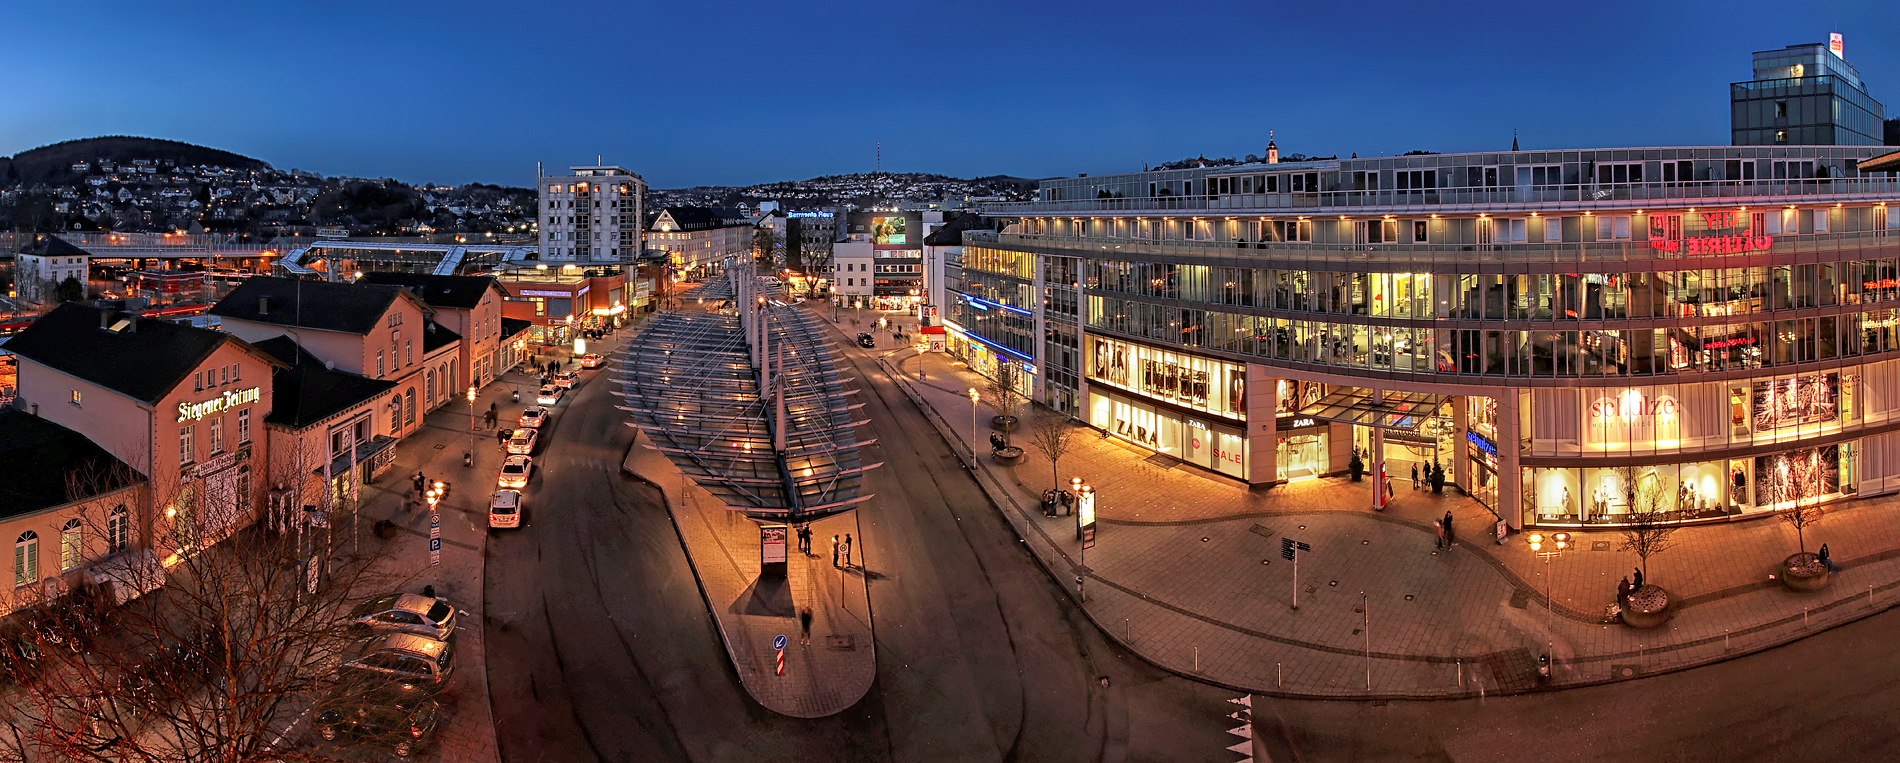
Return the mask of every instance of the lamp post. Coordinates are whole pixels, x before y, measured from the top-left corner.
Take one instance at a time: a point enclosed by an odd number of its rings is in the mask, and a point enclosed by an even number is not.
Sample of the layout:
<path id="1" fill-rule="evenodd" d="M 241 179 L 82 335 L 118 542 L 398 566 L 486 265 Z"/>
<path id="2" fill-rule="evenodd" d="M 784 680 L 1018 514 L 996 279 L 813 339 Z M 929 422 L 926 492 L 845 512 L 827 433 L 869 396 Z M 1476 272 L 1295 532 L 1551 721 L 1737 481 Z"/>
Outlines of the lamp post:
<path id="1" fill-rule="evenodd" d="M 475 418 L 475 403 L 477 396 L 477 387 L 471 386 L 467 389 L 466 398 L 469 404 L 470 418 L 470 445 L 465 460 L 465 466 L 472 466 L 473 453 L 475 449 L 475 433 L 476 429 Z"/>
<path id="2" fill-rule="evenodd" d="M 1071 488 L 1075 495 L 1076 507 L 1075 511 L 1077 539 L 1081 543 L 1078 561 L 1082 573 L 1077 575 L 1078 598 L 1086 602 L 1084 583 L 1086 572 L 1086 550 L 1093 545 L 1094 505 L 1094 497 L 1092 487 L 1086 484 L 1080 476 L 1071 478 Z"/>
<path id="3" fill-rule="evenodd" d="M 1554 621 L 1554 604 L 1550 560 L 1569 546 L 1570 537 L 1568 533 L 1558 532 L 1551 535 L 1549 540 L 1555 545 L 1552 551 L 1541 551 L 1546 537 L 1536 533 L 1529 536 L 1529 545 L 1532 551 L 1545 560 L 1546 564 L 1547 604 L 1547 650 L 1542 657 L 1539 670 L 1545 679 L 1550 678 L 1552 669 L 1551 654 L 1554 638 L 1552 629 Z"/>
<path id="4" fill-rule="evenodd" d="M 967 393 L 971 403 L 971 438 L 970 442 L 971 454 L 971 468 L 974 469 L 977 456 L 975 437 L 977 433 L 977 416 L 976 409 L 979 398 L 979 392 L 972 386 Z"/>

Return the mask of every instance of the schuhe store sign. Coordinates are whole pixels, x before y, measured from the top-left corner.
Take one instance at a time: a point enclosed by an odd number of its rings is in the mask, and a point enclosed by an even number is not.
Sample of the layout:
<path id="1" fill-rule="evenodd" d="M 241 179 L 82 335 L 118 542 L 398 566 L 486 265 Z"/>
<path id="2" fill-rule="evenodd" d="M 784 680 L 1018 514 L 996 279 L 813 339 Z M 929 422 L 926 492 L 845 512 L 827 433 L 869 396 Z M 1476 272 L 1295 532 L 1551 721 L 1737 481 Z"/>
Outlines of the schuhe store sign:
<path id="1" fill-rule="evenodd" d="M 1594 442 L 1616 444 L 1660 441 L 1680 439 L 1682 407 L 1674 396 L 1667 394 L 1655 394 L 1646 390 L 1628 389 L 1616 397 L 1600 396 L 1590 403 L 1586 412 L 1586 426 Z"/>

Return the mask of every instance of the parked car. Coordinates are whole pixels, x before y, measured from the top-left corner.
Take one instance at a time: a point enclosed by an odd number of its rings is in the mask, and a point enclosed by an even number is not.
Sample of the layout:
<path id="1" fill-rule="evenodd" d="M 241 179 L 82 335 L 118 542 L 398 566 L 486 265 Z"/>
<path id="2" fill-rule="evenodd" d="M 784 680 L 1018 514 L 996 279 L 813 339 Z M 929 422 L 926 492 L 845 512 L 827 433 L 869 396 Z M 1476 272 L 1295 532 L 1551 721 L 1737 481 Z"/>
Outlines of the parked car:
<path id="1" fill-rule="evenodd" d="M 519 455 L 532 455 L 538 440 L 539 430 L 534 428 L 520 428 L 505 442 L 505 449 L 508 454 Z"/>
<path id="2" fill-rule="evenodd" d="M 579 361 L 580 367 L 590 369 L 597 368 L 604 365 L 605 359 L 602 355 L 595 353 L 591 353 L 580 356 Z"/>
<path id="3" fill-rule="evenodd" d="M 519 528 L 521 513 L 521 493 L 517 490 L 497 490 L 492 496 L 489 514 L 489 528 Z"/>
<path id="4" fill-rule="evenodd" d="M 525 409 L 518 418 L 517 422 L 519 426 L 532 428 L 541 426 L 545 423 L 550 409 L 538 406 L 532 406 Z"/>
<path id="5" fill-rule="evenodd" d="M 401 681 L 417 685 L 431 692 L 439 691 L 446 686 L 454 668 L 452 642 L 408 633 L 387 633 L 365 640 L 341 666 L 346 676 L 353 674 L 363 680 L 383 679 Z"/>
<path id="6" fill-rule="evenodd" d="M 446 639 L 454 632 L 456 610 L 446 599 L 409 593 L 393 593 L 366 601 L 353 608 L 348 617 L 353 624 L 372 631 L 411 633 L 438 639 Z"/>
<path id="7" fill-rule="evenodd" d="M 366 682 L 343 682 L 334 687 L 317 706 L 314 726 L 325 741 L 347 736 L 354 741 L 389 748 L 399 756 L 407 757 L 427 746 L 439 726 L 441 713 L 439 703 L 418 685 L 408 682 L 373 679 Z"/>
<path id="8" fill-rule="evenodd" d="M 552 405 L 556 403 L 560 400 L 564 390 L 557 386 L 549 385 L 541 387 L 536 397 L 536 402 L 543 405 Z"/>
<path id="9" fill-rule="evenodd" d="M 579 376 L 578 371 L 561 371 L 553 375 L 553 385 L 562 389 L 571 389 L 577 381 Z"/>
<path id="10" fill-rule="evenodd" d="M 875 340 L 871 334 L 867 333 L 859 333 L 856 338 L 856 342 L 860 347 L 869 348 L 875 347 Z"/>
<path id="11" fill-rule="evenodd" d="M 532 457 L 521 455 L 508 456 L 501 468 L 497 487 L 517 489 L 525 488 L 527 482 L 532 475 L 533 467 Z"/>

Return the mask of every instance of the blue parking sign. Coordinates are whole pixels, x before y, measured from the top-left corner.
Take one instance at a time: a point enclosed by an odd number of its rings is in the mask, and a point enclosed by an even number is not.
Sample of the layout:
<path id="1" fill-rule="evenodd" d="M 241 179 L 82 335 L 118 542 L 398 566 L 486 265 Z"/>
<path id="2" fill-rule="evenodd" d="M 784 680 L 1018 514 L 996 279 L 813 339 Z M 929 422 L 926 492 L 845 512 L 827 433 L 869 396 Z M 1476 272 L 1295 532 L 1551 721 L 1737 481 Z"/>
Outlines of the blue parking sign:
<path id="1" fill-rule="evenodd" d="M 429 550 L 432 552 L 439 552 L 441 549 L 441 538 L 431 538 L 429 542 Z"/>

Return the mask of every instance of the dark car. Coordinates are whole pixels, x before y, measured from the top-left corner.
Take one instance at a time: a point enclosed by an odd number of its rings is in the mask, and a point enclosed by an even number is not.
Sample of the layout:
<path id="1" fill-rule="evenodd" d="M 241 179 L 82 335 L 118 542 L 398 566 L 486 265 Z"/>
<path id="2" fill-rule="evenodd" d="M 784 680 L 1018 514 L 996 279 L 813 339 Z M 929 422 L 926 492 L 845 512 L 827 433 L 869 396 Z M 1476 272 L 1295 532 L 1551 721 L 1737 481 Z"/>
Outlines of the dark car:
<path id="1" fill-rule="evenodd" d="M 373 681 L 365 683 L 343 683 L 334 688 L 317 706 L 314 725 L 322 739 L 333 741 L 346 736 L 353 742 L 389 748 L 399 756 L 408 757 L 428 745 L 439 725 L 441 713 L 439 703 L 418 685 L 397 681 Z"/>
<path id="2" fill-rule="evenodd" d="M 858 333 L 856 340 L 857 344 L 861 347 L 867 348 L 871 348 L 875 347 L 875 339 L 870 333 Z"/>

